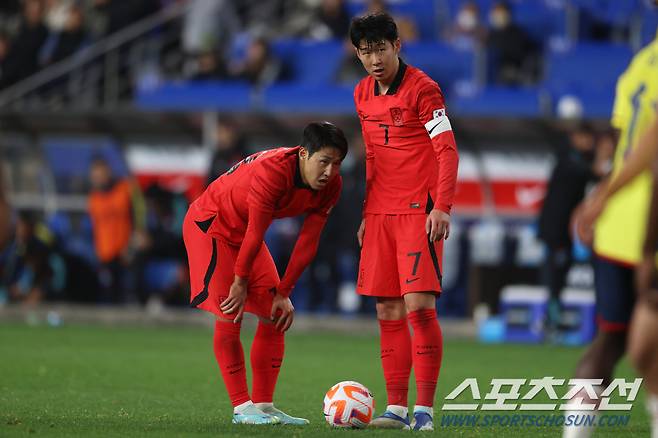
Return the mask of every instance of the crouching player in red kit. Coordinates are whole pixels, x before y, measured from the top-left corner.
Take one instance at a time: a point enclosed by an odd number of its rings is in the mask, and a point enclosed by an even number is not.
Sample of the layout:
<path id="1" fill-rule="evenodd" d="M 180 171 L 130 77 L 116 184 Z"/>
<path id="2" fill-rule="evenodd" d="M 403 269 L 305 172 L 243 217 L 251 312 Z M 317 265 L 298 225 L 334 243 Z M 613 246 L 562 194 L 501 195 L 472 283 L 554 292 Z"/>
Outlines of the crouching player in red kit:
<path id="1" fill-rule="evenodd" d="M 442 357 L 442 337 L 435 309 L 436 297 L 441 290 L 442 240 L 449 235 L 450 213 L 455 191 L 458 163 L 458 156 L 442 93 L 438 85 L 423 72 L 404 63 L 399 57 L 401 44 L 394 20 L 388 14 L 377 14 L 353 19 L 349 36 L 368 75 L 355 88 L 354 97 L 366 149 L 366 195 L 361 226 L 357 235 L 362 248 L 357 288 L 359 294 L 377 297 L 376 309 L 380 327 L 381 357 L 389 404 L 384 414 L 370 422 L 372 427 L 423 430 L 433 430 L 433 403 Z M 412 365 L 415 373 L 417 394 L 413 423 L 408 418 L 408 384 Z M 413 338 L 410 334 L 409 323 L 413 329 Z"/>
<path id="2" fill-rule="evenodd" d="M 301 146 L 268 150 L 249 156 L 214 181 L 190 207 L 183 224 L 183 234 L 190 267 L 191 291 L 191 306 L 211 312 L 217 317 L 214 335 L 214 352 L 234 410 L 233 424 L 307 424 L 308 420 L 287 415 L 273 406 L 273 395 L 284 353 L 284 332 L 292 325 L 294 309 L 289 297 L 297 280 L 315 255 L 320 235 L 329 213 L 338 200 L 342 185 L 339 168 L 349 149 L 343 131 L 331 123 L 323 122 L 306 125 Z M 283 278 L 279 279 L 275 264 L 262 238 L 273 219 L 302 215 L 306 216 Z M 260 318 L 251 350 L 253 381 L 251 398 L 248 391 L 243 350 L 240 335 L 243 312 L 251 312 Z"/>

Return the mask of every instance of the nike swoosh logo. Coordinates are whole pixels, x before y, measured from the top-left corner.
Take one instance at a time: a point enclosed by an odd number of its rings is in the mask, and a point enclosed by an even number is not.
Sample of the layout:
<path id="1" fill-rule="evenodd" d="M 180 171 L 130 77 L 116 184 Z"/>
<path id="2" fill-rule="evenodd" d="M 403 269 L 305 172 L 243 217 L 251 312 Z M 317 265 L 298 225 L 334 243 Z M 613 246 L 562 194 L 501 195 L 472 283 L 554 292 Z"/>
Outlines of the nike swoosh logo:
<path id="1" fill-rule="evenodd" d="M 406 284 L 409 284 L 414 282 L 420 279 L 420 277 L 416 277 L 418 278 L 408 279 L 406 279 Z"/>
<path id="2" fill-rule="evenodd" d="M 442 123 L 438 123 L 428 131 L 428 134 L 430 134 Z"/>

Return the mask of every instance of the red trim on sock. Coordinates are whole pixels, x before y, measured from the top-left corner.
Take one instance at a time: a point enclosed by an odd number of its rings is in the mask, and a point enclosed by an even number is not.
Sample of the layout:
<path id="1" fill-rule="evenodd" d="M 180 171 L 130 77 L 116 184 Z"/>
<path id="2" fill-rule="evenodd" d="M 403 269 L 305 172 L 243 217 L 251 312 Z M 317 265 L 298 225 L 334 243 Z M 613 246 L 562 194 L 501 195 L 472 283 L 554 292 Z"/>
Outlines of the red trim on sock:
<path id="1" fill-rule="evenodd" d="M 443 340 L 435 309 L 422 309 L 408 313 L 408 318 L 413 329 L 412 346 L 412 354 L 414 371 L 416 379 L 417 393 L 416 405 L 432 407 L 443 354 Z"/>
<path id="2" fill-rule="evenodd" d="M 383 368 L 389 405 L 408 406 L 408 383 L 412 365 L 411 348 L 411 339 L 407 318 L 399 320 L 379 320 L 380 334 L 381 359 Z"/>
<path id="3" fill-rule="evenodd" d="M 277 330 L 274 324 L 266 324 L 259 321 L 253 344 L 251 348 L 251 364 L 253 376 L 252 393 L 252 400 L 256 403 L 271 403 L 280 369 L 283 360 L 285 348 L 284 333 Z"/>
<path id="4" fill-rule="evenodd" d="M 243 348 L 240 339 L 240 333 L 241 325 L 226 321 L 216 321 L 214 336 L 214 349 L 216 360 L 218 364 L 231 402 L 234 407 L 246 402 L 250 400 L 247 384 Z"/>

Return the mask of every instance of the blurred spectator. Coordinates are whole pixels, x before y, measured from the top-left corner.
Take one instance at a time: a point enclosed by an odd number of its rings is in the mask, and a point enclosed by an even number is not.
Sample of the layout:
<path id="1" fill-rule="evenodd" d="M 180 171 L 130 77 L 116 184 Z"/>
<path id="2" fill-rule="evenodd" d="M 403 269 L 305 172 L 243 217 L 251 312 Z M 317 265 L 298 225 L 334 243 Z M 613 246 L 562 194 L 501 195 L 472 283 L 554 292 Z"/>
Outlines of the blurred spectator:
<path id="1" fill-rule="evenodd" d="M 514 22 L 509 5 L 505 2 L 495 2 L 489 14 L 489 19 L 491 27 L 487 42 L 489 52 L 494 59 L 494 81 L 499 84 L 508 85 L 525 85 L 533 83 L 537 80 L 539 59 L 536 54 L 538 48 L 525 31 Z"/>
<path id="2" fill-rule="evenodd" d="M 310 33 L 311 37 L 320 40 L 337 39 L 342 40 L 347 36 L 350 24 L 350 16 L 343 0 L 322 0 L 316 12 L 316 19 L 311 26 Z"/>
<path id="3" fill-rule="evenodd" d="M 343 57 L 336 73 L 335 80 L 336 83 L 348 85 L 354 85 L 366 75 L 364 68 L 357 55 L 354 47 L 349 39 L 346 39 L 343 45 L 344 51 Z"/>
<path id="4" fill-rule="evenodd" d="M 6 61 L 10 46 L 10 41 L 8 35 L 0 32 L 0 87 L 2 86 L 3 80 L 3 75 L 6 71 Z"/>
<path id="5" fill-rule="evenodd" d="M 63 31 L 67 25 L 70 9 L 74 6 L 74 2 L 71 0 L 43 0 L 44 10 L 44 22 L 45 24 L 51 32 L 56 33 Z"/>
<path id="6" fill-rule="evenodd" d="M 5 184 L 3 167 L 4 163 L 0 160 L 0 254 L 4 250 L 9 243 L 11 236 L 11 210 L 5 189 Z"/>
<path id="7" fill-rule="evenodd" d="M 369 0 L 367 7 L 366 14 L 388 13 L 393 17 L 397 25 L 399 37 L 403 42 L 413 42 L 419 40 L 419 32 L 413 19 L 395 14 L 389 11 L 384 0 Z"/>
<path id="8" fill-rule="evenodd" d="M 49 64 L 55 63 L 67 58 L 77 52 L 82 46 L 86 40 L 87 36 L 83 26 L 83 10 L 78 6 L 73 4 L 67 11 L 62 29 L 56 34 L 52 36 L 53 40 L 53 47 L 52 52 L 46 61 Z"/>
<path id="9" fill-rule="evenodd" d="M 217 124 L 216 131 L 215 148 L 213 154 L 207 180 L 207 184 L 209 184 L 232 167 L 235 164 L 243 159 L 247 156 L 246 145 L 246 138 L 235 125 L 227 121 L 221 121 Z"/>
<path id="10" fill-rule="evenodd" d="M 461 6 L 455 18 L 455 22 L 448 28 L 444 34 L 444 39 L 457 47 L 468 48 L 472 48 L 481 44 L 485 41 L 487 33 L 485 26 L 481 23 L 480 16 L 480 10 L 478 4 L 474 1 L 466 1 Z"/>
<path id="11" fill-rule="evenodd" d="M 600 176 L 609 174 L 612 169 L 612 162 L 617 142 L 617 137 L 615 133 L 612 129 L 609 129 L 599 133 L 596 144 L 596 152 L 594 164 L 594 173 Z"/>
<path id="12" fill-rule="evenodd" d="M 245 80 L 258 87 L 264 87 L 284 78 L 284 67 L 281 61 L 273 55 L 268 42 L 263 38 L 254 38 L 248 46 L 245 58 L 237 62 L 229 68 L 231 76 L 237 79 Z"/>
<path id="13" fill-rule="evenodd" d="M 100 279 L 103 290 L 102 301 L 117 302 L 123 302 L 128 286 L 127 274 L 131 260 L 130 248 L 131 238 L 135 229 L 144 230 L 143 203 L 136 187 L 127 179 L 119 180 L 113 175 L 111 167 L 103 158 L 97 157 L 92 162 L 90 168 L 91 191 L 89 197 L 89 212 L 92 223 L 94 242 L 97 257 L 100 264 Z"/>
<path id="14" fill-rule="evenodd" d="M 193 63 L 187 63 L 188 75 L 192 80 L 210 80 L 225 79 L 228 75 L 227 69 L 223 58 L 220 52 L 213 50 L 209 50 L 209 51 L 198 54 Z"/>
<path id="15" fill-rule="evenodd" d="M 101 35 L 110 35 L 158 11 L 160 7 L 158 0 L 93 0 L 94 9 L 99 16 L 101 23 L 98 24 L 102 28 Z"/>
<path id="16" fill-rule="evenodd" d="M 173 275 L 175 281 L 166 282 L 161 279 L 153 282 L 153 275 L 149 275 L 149 268 L 164 266 L 163 274 L 171 270 L 184 272 L 183 264 L 186 260 L 186 254 L 182 239 L 182 225 L 177 220 L 175 212 L 176 195 L 154 183 L 145 190 L 145 196 L 147 215 L 146 229 L 142 232 L 137 232 L 135 241 L 136 251 L 133 267 L 136 279 L 136 292 L 141 303 L 153 306 L 154 302 L 160 304 L 165 300 L 176 299 L 171 295 L 181 291 L 183 287 L 181 275 Z"/>
<path id="17" fill-rule="evenodd" d="M 65 283 L 65 269 L 63 261 L 60 256 L 55 253 L 50 246 L 52 237 L 44 226 L 30 212 L 20 212 L 16 225 L 15 248 L 15 255 L 17 259 L 13 265 L 14 271 L 9 288 L 10 301 L 36 304 L 46 299 L 50 299 L 61 296 Z"/>
<path id="18" fill-rule="evenodd" d="M 550 328 L 556 329 L 560 319 L 559 295 L 565 284 L 567 274 L 572 264 L 572 242 L 570 226 L 570 218 L 575 208 L 584 197 L 587 184 L 604 175 L 600 172 L 603 167 L 601 163 L 606 157 L 602 154 L 597 154 L 595 133 L 589 124 L 581 122 L 569 132 L 567 141 L 558 146 L 556 163 L 549 180 L 546 194 L 538 221 L 538 237 L 546 244 L 546 258 L 542 268 L 542 283 L 549 289 L 551 298 L 548 319 Z"/>
<path id="19" fill-rule="evenodd" d="M 38 67 L 38 60 L 39 52 L 47 38 L 48 32 L 46 27 L 43 22 L 43 8 L 40 0 L 25 0 L 23 7 L 23 14 L 19 31 L 12 41 L 6 58 L 4 62 L 3 69 L 2 79 L 0 83 L 0 89 L 9 86 L 29 76 L 37 71 Z"/>
<path id="20" fill-rule="evenodd" d="M 2 0 L 0 3 L 0 32 L 7 33 L 12 33 L 15 31 L 16 21 L 16 16 L 20 13 L 21 7 L 20 0 Z"/>
<path id="21" fill-rule="evenodd" d="M 281 37 L 298 37 L 304 35 L 309 27 L 309 23 L 313 20 L 314 10 L 307 0 L 240 0 L 236 5 L 243 27 L 248 34 L 255 35 L 269 39 Z"/>
<path id="22" fill-rule="evenodd" d="M 219 53 L 219 57 L 224 57 L 232 41 L 233 37 L 240 29 L 239 21 L 235 3 L 229 0 L 191 0 L 191 4 L 184 18 L 182 34 L 182 43 L 185 54 L 195 56 L 200 53 Z"/>

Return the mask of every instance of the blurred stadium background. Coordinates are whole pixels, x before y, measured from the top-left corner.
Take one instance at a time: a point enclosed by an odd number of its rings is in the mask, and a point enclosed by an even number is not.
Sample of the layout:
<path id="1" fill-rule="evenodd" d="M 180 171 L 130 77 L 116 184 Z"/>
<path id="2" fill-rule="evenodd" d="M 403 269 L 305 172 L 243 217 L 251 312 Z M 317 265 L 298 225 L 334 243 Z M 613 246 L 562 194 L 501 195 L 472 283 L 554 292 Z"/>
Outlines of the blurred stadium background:
<path id="1" fill-rule="evenodd" d="M 292 297 L 303 328 L 345 328 L 374 332 L 375 328 L 358 317 L 374 318 L 374 303 L 354 295 L 358 248 L 355 238 L 364 190 L 363 148 L 352 98 L 352 88 L 363 73 L 346 38 L 350 16 L 383 9 L 392 13 L 400 25 L 404 60 L 430 74 L 443 88 L 460 152 L 459 179 L 450 240 L 446 241 L 443 269 L 444 294 L 437 303 L 448 333 L 488 340 L 544 341 L 543 319 L 548 307 L 545 285 L 546 245 L 537 234 L 538 218 L 554 164 L 574 145 L 574 132 L 587 131 L 592 153 L 604 168 L 610 153 L 609 120 L 617 78 L 636 51 L 655 37 L 658 14 L 645 0 L 509 0 L 505 6 L 493 0 L 363 0 L 3 0 L 0 4 L 0 148 L 1 154 L 0 321 L 62 324 L 97 322 L 139 324 L 148 321 L 187 325 L 207 320 L 185 308 L 189 295 L 181 225 L 188 203 L 214 178 L 252 151 L 297 143 L 304 125 L 313 120 L 330 120 L 346 130 L 352 148 L 343 166 L 344 192 L 326 228 L 316 260 L 299 282 Z M 129 180 L 134 190 L 133 207 L 140 217 L 133 225 L 133 237 L 121 254 L 119 274 L 107 270 L 94 249 L 94 227 L 88 207 L 90 163 L 102 156 L 117 178 Z M 592 273 L 587 249 L 575 243 L 569 250 L 575 263 L 570 267 L 565 285 L 575 307 L 560 323 L 571 336 L 562 342 L 582 345 L 593 335 Z M 293 219 L 274 222 L 266 238 L 279 268 L 284 269 L 300 223 Z M 574 364 L 561 362 L 558 373 L 567 378 Z M 21 332 L 22 324 L 2 326 L 4 330 Z"/>

